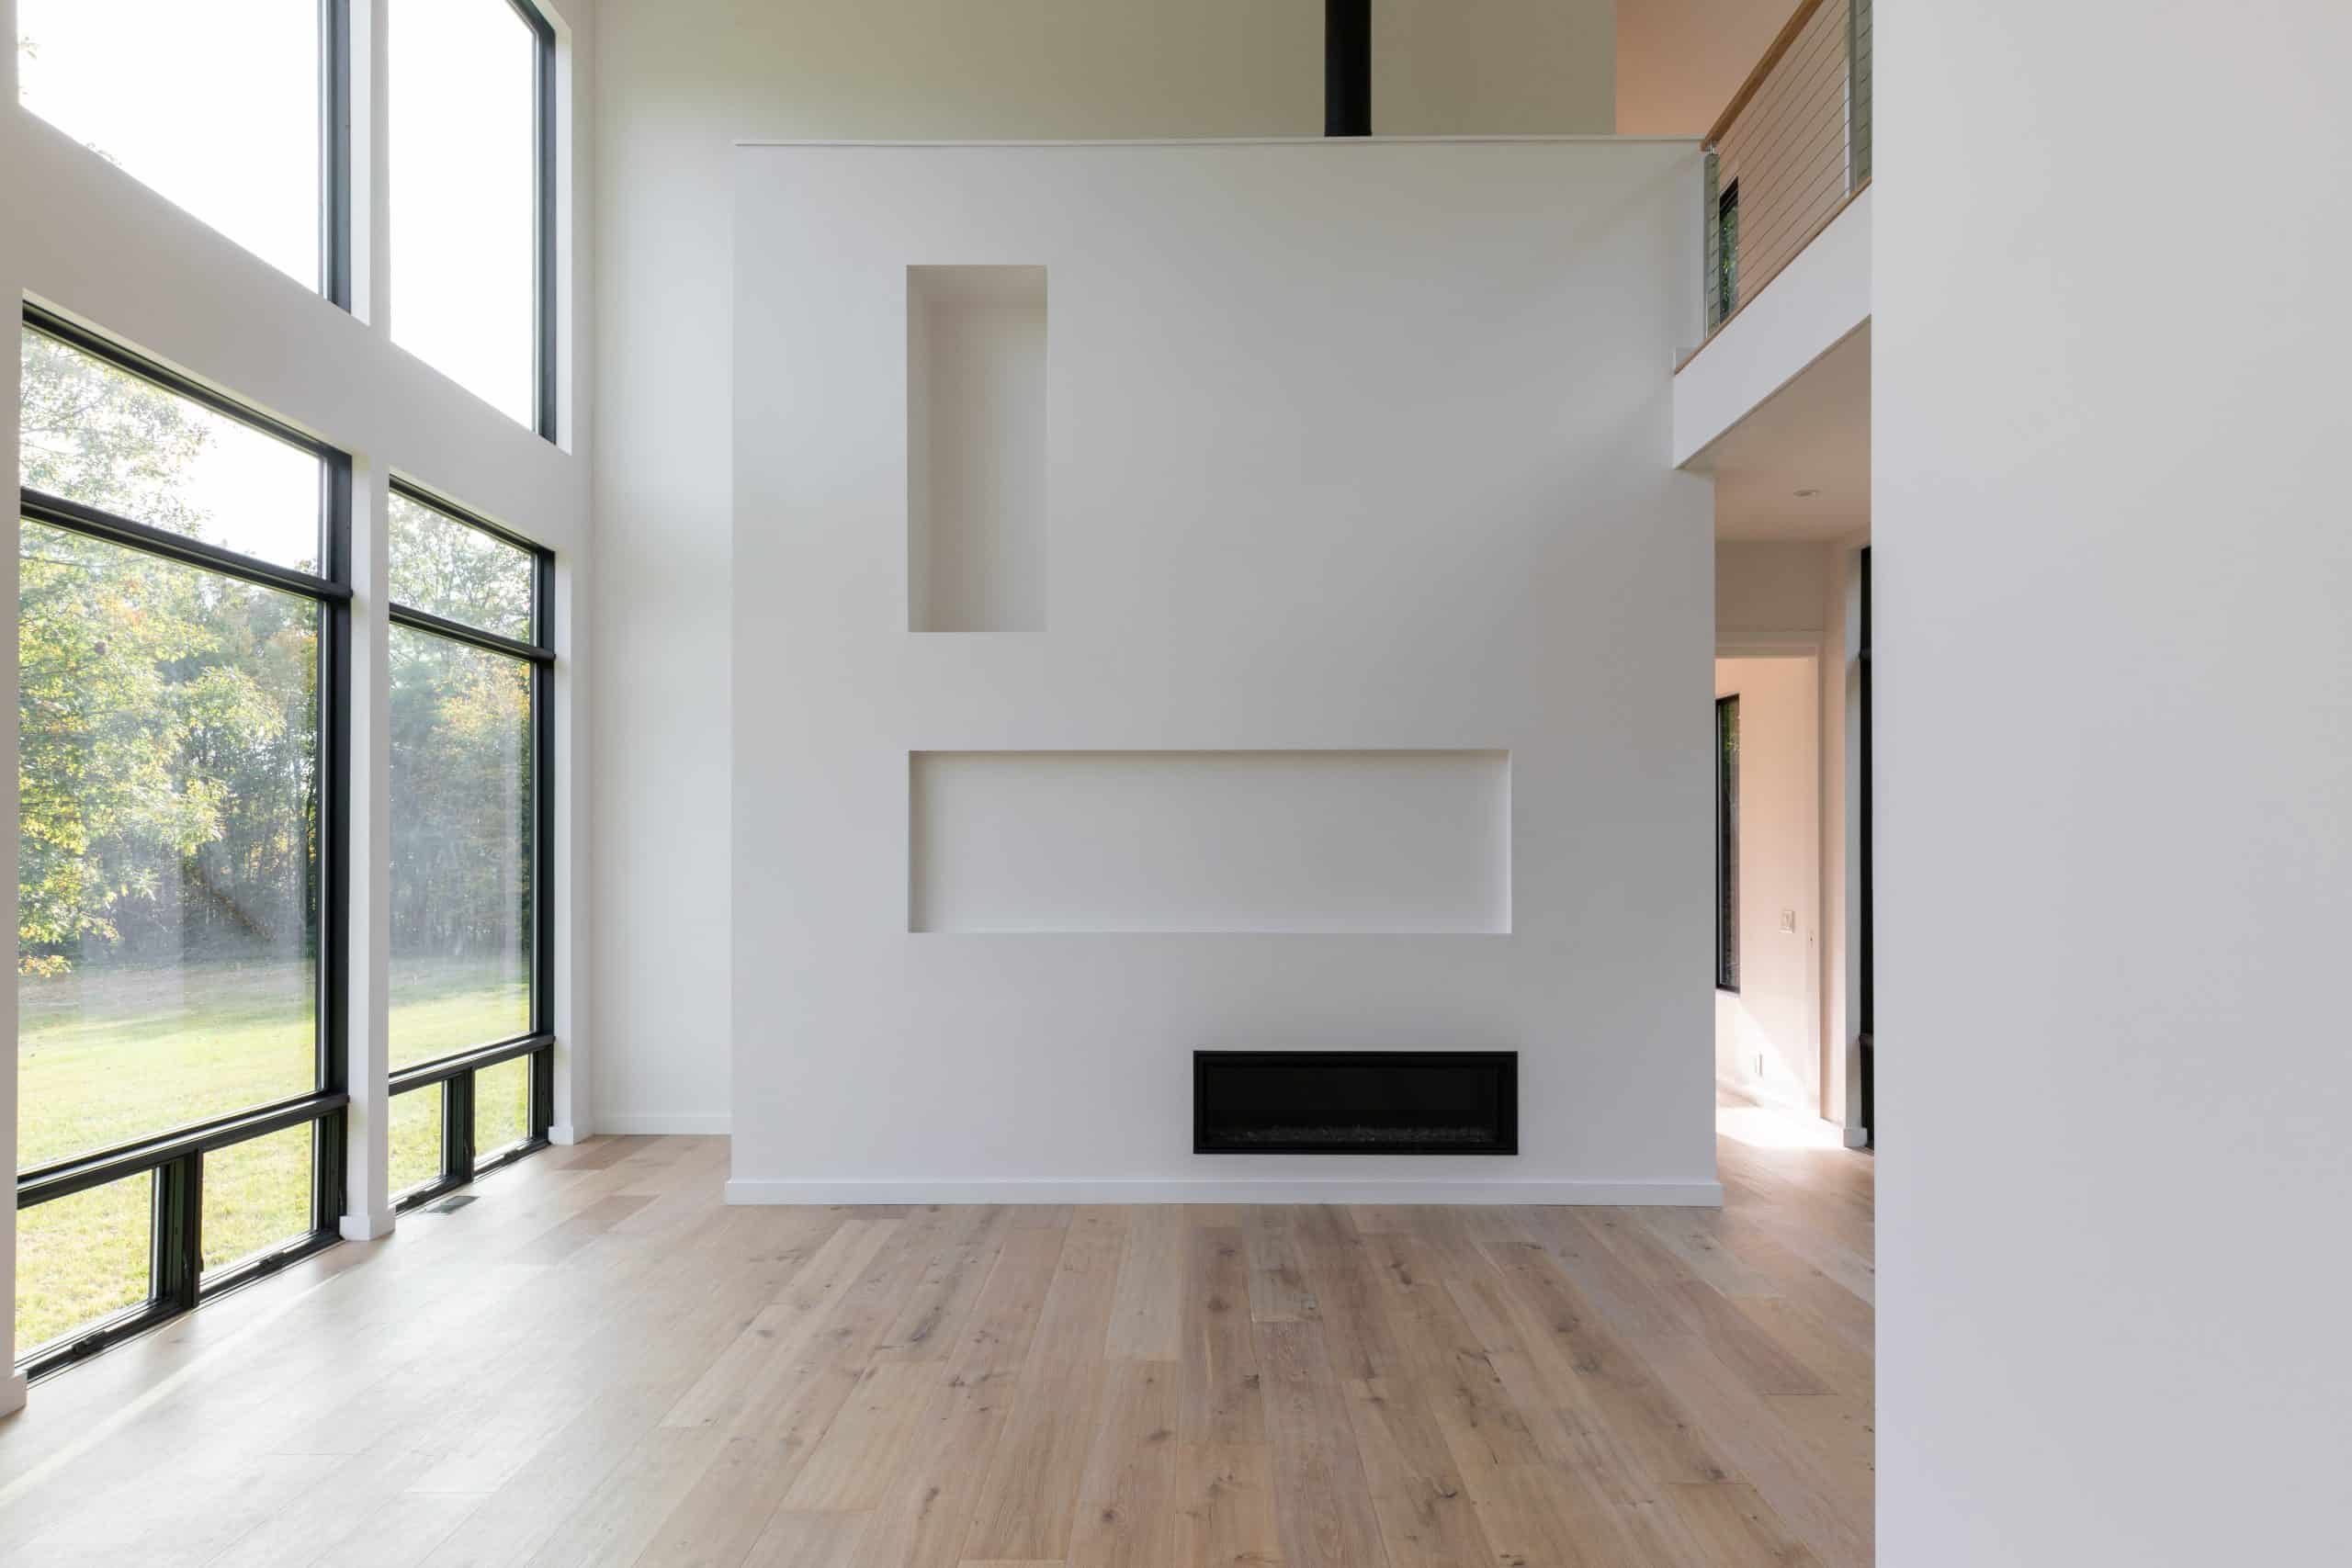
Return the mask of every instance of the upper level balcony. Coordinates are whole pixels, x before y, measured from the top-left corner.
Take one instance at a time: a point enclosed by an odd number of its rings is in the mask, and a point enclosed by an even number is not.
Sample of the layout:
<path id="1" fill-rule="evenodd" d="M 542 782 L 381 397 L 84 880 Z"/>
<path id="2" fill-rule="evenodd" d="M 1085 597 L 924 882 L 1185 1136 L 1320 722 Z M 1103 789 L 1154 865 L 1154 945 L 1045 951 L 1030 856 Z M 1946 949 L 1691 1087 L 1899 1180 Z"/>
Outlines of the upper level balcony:
<path id="1" fill-rule="evenodd" d="M 1871 303 L 1870 190 L 1871 176 L 1871 0 L 1803 0 L 1707 134 L 1703 209 L 1706 336 L 1678 367 L 1674 461 L 1705 468 L 1714 444 L 1813 366 L 1868 328 Z"/>

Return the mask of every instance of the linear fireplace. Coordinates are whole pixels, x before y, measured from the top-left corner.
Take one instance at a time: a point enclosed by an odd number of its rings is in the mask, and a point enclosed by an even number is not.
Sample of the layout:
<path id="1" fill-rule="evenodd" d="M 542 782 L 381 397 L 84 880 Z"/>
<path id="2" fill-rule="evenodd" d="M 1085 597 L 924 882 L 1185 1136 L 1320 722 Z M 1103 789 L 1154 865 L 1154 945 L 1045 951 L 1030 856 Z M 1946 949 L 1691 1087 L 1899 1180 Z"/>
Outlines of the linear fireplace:
<path id="1" fill-rule="evenodd" d="M 1515 1155 L 1518 1151 L 1516 1052 L 1261 1052 L 1199 1051 L 1194 1053 L 1194 1153 L 1199 1154 L 1314 1154 Z"/>

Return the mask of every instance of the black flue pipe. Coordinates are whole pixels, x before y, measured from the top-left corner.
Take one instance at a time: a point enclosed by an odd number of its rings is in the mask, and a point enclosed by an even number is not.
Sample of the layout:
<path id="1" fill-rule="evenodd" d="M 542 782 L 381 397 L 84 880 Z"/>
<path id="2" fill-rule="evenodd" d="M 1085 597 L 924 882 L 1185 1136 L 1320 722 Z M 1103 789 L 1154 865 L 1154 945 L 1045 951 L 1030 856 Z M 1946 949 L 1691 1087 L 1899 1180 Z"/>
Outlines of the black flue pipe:
<path id="1" fill-rule="evenodd" d="M 1371 0 L 1326 0 L 1326 136 L 1369 136 L 1371 132 Z"/>

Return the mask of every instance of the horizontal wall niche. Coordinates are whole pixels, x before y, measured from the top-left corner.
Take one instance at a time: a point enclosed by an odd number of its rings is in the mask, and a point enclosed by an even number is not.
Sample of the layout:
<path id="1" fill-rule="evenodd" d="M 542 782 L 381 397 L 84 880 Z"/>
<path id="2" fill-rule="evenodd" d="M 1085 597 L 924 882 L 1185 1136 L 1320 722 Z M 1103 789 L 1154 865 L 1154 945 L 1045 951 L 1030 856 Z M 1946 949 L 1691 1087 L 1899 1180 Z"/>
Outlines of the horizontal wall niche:
<path id="1" fill-rule="evenodd" d="M 910 753 L 910 931 L 919 932 L 1509 933 L 1511 924 L 1510 754 L 1503 750 L 923 751 Z"/>
<path id="2" fill-rule="evenodd" d="M 911 632 L 1039 632 L 1046 628 L 1046 271 L 1035 265 L 911 265 L 907 268 L 908 598 Z"/>

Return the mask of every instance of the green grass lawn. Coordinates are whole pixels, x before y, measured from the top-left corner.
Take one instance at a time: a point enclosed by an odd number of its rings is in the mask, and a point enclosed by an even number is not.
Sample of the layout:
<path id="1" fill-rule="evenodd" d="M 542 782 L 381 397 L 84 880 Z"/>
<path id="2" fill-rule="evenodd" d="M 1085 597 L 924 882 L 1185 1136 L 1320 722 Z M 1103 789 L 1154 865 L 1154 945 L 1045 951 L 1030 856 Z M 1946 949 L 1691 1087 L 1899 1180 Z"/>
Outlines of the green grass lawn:
<path id="1" fill-rule="evenodd" d="M 19 1165 L 28 1168 L 309 1091 L 313 1086 L 312 967 L 300 962 L 213 964 L 143 972 L 90 966 L 73 976 L 20 980 Z M 142 1176 L 18 1212 L 16 1329 L 18 1355 L 147 1295 L 153 1178 Z M 208 1272 L 310 1230 L 312 1130 L 296 1127 L 205 1156 L 203 1240 Z M 395 959 L 390 1019 L 391 1059 L 396 1066 L 519 1034 L 528 1028 L 527 987 L 512 964 Z M 400 1096 L 391 1114 L 391 1181 L 395 1191 L 437 1176 L 442 1162 L 439 1088 Z M 485 1153 L 521 1138 L 527 1125 L 527 1063 L 518 1060 L 478 1074 L 474 1145 Z"/>

